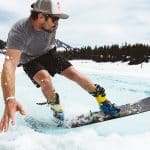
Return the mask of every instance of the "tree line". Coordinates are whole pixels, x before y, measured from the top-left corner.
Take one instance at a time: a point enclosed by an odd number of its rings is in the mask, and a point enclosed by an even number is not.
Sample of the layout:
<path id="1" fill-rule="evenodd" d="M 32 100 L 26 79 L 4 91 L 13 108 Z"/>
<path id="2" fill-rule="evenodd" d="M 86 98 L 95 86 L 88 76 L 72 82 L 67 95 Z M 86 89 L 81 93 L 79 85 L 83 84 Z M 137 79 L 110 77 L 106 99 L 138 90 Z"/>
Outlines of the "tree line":
<path id="1" fill-rule="evenodd" d="M 115 45 L 107 46 L 103 46 L 97 47 L 96 45 L 93 49 L 91 46 L 82 47 L 80 48 L 76 48 L 72 50 L 67 50 L 59 53 L 69 59 L 90 59 L 97 62 L 117 62 L 115 61 L 129 62 L 130 65 L 135 64 L 139 64 L 143 62 L 149 62 L 150 56 L 150 47 L 149 45 L 141 44 L 133 44 L 133 45 L 125 43 L 124 45 L 120 46 L 116 44 Z"/>
<path id="2" fill-rule="evenodd" d="M 95 46 L 93 49 L 91 46 L 87 46 L 79 48 L 67 49 L 64 51 L 59 51 L 60 54 L 71 60 L 74 59 L 90 59 L 97 62 L 114 62 L 118 61 L 127 62 L 131 65 L 134 64 L 139 64 L 143 62 L 149 62 L 150 58 L 150 46 L 145 44 L 140 44 L 138 43 L 133 45 L 125 43 L 124 45 L 120 46 L 116 44 L 109 46 L 110 45 L 100 46 L 101 47 Z M 0 41 L 0 45 L 1 53 L 4 53 L 3 49 L 5 48 L 6 44 L 7 43 L 1 40 Z"/>

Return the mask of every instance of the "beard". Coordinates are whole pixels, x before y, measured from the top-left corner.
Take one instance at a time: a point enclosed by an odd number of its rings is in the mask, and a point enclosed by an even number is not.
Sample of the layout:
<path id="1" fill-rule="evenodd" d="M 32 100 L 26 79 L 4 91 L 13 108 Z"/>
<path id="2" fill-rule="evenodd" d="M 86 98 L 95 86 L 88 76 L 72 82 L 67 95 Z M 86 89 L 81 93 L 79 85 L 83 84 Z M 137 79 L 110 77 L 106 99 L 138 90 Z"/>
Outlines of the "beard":
<path id="1" fill-rule="evenodd" d="M 43 26 L 42 29 L 43 30 L 47 32 L 52 32 L 50 28 L 49 30 L 44 28 Z"/>
<path id="2" fill-rule="evenodd" d="M 52 29 L 47 29 L 44 27 L 42 27 L 42 31 L 43 30 L 47 32 L 51 32 L 54 31 L 55 27 L 50 28 Z"/>

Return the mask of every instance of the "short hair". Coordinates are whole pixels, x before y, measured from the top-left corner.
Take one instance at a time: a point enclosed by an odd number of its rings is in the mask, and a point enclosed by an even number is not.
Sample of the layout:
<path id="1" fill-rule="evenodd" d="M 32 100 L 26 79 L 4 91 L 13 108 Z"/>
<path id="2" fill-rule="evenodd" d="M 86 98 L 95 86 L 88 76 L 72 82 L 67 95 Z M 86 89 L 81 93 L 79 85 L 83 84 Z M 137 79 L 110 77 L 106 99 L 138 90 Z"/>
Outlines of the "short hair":
<path id="1" fill-rule="evenodd" d="M 36 12 L 38 11 L 31 10 L 30 18 L 34 20 L 36 20 L 38 18 L 38 14 L 42 12 Z"/>

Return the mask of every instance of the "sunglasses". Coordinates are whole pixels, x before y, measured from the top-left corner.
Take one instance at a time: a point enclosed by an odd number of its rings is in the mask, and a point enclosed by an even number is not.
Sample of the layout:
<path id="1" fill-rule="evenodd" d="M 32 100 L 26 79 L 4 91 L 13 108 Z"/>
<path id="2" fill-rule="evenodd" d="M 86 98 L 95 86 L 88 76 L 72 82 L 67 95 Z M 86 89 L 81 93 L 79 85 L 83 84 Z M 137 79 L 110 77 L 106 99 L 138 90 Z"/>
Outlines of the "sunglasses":
<path id="1" fill-rule="evenodd" d="M 57 22 L 59 19 L 60 18 L 49 14 L 44 14 L 46 20 L 48 20 L 48 18 L 51 18 L 52 20 L 52 22 Z"/>

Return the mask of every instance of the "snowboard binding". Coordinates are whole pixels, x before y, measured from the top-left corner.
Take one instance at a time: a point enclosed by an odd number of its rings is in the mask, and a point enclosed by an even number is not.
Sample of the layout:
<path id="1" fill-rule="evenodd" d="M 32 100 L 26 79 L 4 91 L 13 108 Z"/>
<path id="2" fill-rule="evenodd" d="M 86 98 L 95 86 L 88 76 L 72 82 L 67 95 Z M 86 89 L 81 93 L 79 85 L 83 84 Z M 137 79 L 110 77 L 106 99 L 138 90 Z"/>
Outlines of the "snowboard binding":
<path id="1" fill-rule="evenodd" d="M 105 115 L 109 115 L 114 117 L 119 115 L 120 110 L 116 105 L 111 103 L 111 102 L 107 100 L 105 92 L 105 89 L 99 85 L 97 84 L 95 84 L 96 89 L 95 92 L 91 92 L 90 94 L 94 96 L 96 99 L 99 105 L 100 109 L 101 110 L 102 110 Z"/>

